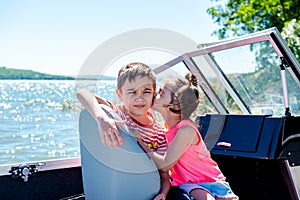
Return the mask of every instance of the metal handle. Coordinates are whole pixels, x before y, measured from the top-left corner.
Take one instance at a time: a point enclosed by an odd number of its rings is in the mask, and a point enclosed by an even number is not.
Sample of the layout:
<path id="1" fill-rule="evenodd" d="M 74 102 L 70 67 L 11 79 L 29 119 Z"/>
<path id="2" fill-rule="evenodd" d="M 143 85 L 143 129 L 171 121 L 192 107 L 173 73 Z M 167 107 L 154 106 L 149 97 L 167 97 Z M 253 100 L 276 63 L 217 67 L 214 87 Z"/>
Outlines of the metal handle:
<path id="1" fill-rule="evenodd" d="M 231 143 L 225 142 L 218 142 L 217 145 L 218 146 L 226 147 L 230 148 L 231 147 Z"/>

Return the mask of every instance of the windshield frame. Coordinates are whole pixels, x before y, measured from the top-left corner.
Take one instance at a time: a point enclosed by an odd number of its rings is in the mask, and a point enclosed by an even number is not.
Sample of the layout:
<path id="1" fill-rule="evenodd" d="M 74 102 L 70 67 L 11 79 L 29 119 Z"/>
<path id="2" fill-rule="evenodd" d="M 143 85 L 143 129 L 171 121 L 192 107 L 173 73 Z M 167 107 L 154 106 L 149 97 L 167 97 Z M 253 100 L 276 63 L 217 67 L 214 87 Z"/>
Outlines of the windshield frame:
<path id="1" fill-rule="evenodd" d="M 226 90 L 234 100 L 242 114 L 253 114 L 248 106 L 222 71 L 220 67 L 212 55 L 213 53 L 257 43 L 268 42 L 270 43 L 284 65 L 283 73 L 288 72 L 300 89 L 300 65 L 282 37 L 276 28 L 272 28 L 266 30 L 247 35 L 212 43 L 200 44 L 198 46 L 199 50 L 186 53 L 153 70 L 158 74 L 180 63 L 183 63 L 187 69 L 196 74 L 199 80 L 202 84 L 199 85 L 209 100 L 214 106 L 219 114 L 229 114 L 232 112 L 228 108 L 220 99 L 209 83 L 203 72 L 195 61 L 195 58 L 202 56 L 209 66 L 214 72 Z M 284 97 L 285 102 L 286 116 L 289 108 L 287 97 Z M 282 86 L 284 93 L 286 90 L 285 80 L 282 81 Z M 284 79 L 285 73 L 280 77 Z M 201 87 L 201 85 L 206 85 L 206 87 Z"/>

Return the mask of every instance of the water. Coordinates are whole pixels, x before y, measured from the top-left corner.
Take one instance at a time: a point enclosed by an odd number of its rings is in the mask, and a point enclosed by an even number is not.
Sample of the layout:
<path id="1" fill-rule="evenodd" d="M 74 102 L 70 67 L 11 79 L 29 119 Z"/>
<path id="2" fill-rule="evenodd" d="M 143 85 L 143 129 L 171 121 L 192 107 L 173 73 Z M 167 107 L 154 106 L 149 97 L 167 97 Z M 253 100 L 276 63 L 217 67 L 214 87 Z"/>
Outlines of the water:
<path id="1" fill-rule="evenodd" d="M 82 107 L 76 98 L 75 91 L 81 87 L 87 88 L 93 92 L 99 93 L 101 90 L 101 96 L 111 100 L 115 98 L 114 93 L 116 86 L 114 81 L 102 81 L 98 84 L 94 81 L 83 81 L 79 82 L 67 80 L 63 81 L 51 80 L 52 81 L 16 80 L 0 80 L 0 165 L 39 161 L 45 160 L 76 157 L 80 157 L 78 125 L 78 119 L 80 111 Z M 93 90 L 96 85 L 97 90 Z"/>

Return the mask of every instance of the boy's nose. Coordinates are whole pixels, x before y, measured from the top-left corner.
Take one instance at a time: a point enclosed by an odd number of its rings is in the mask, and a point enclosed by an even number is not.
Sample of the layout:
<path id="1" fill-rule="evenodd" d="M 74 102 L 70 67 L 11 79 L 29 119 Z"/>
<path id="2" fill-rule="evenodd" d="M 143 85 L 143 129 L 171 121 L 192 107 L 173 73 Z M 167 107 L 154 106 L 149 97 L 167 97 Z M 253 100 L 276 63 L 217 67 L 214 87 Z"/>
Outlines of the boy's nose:
<path id="1" fill-rule="evenodd" d="M 135 96 L 134 102 L 135 100 L 135 103 L 144 103 L 145 101 L 145 99 L 142 95 L 138 94 Z"/>
<path id="2" fill-rule="evenodd" d="M 135 99 L 136 97 L 136 99 L 140 99 L 143 98 L 144 94 L 143 96 L 144 93 L 141 91 L 136 91 Z"/>
<path id="3" fill-rule="evenodd" d="M 141 93 L 137 93 L 136 95 L 136 99 L 140 99 L 144 97 L 143 96 Z"/>
<path id="4" fill-rule="evenodd" d="M 136 92 L 137 96 L 143 96 L 144 92 L 141 90 L 137 90 Z"/>

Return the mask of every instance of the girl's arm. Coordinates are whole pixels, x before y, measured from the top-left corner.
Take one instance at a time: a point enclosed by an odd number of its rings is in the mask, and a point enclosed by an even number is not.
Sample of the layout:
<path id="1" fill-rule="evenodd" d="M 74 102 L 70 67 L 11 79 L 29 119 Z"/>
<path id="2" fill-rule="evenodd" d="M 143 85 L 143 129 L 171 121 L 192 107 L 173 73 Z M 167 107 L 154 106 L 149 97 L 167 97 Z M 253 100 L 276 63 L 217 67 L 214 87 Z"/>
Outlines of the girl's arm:
<path id="1" fill-rule="evenodd" d="M 193 128 L 188 126 L 184 126 L 178 130 L 173 140 L 169 146 L 165 155 L 160 155 L 154 152 L 149 152 L 148 154 L 153 160 L 158 168 L 159 169 L 163 171 L 167 171 L 173 167 L 177 161 L 181 156 L 188 145 L 198 144 L 198 138 L 196 134 L 197 134 Z"/>

